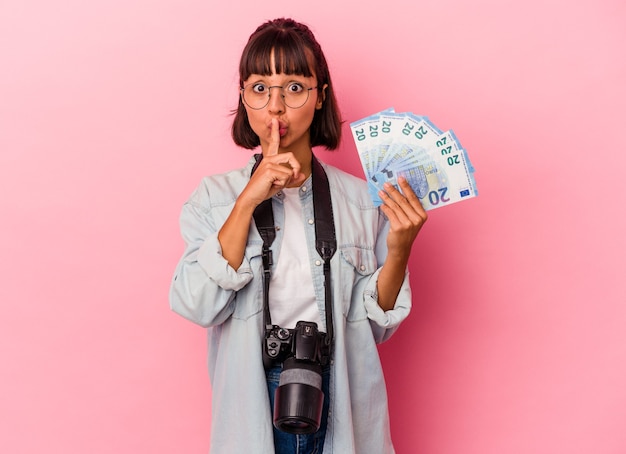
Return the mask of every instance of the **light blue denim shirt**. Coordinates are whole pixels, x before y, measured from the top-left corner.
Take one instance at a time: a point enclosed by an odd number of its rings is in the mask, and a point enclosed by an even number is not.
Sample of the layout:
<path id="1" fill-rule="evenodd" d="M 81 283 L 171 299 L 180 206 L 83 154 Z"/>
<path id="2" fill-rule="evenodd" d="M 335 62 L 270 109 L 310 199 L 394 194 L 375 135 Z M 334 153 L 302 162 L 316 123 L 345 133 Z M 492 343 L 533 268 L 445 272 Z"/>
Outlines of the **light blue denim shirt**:
<path id="1" fill-rule="evenodd" d="M 186 249 L 176 269 L 170 292 L 171 309 L 195 323 L 208 328 L 208 367 L 212 387 L 211 454 L 274 454 L 271 414 L 262 357 L 263 317 L 262 241 L 252 220 L 243 262 L 235 271 L 222 256 L 217 234 L 229 215 L 238 196 L 249 180 L 254 158 L 245 168 L 205 178 L 183 207 L 180 222 Z M 331 261 L 331 278 L 335 332 L 335 344 L 330 383 L 330 409 L 324 454 L 386 454 L 394 452 L 390 434 L 386 387 L 376 344 L 387 340 L 408 315 L 411 307 L 411 293 L 407 272 L 394 309 L 384 312 L 377 303 L 376 283 L 378 274 L 386 255 L 386 235 L 388 224 L 381 211 L 373 205 L 364 181 L 324 163 L 330 186 L 338 249 Z M 323 262 L 316 250 L 311 181 L 310 176 L 300 189 L 308 251 L 320 317 L 325 324 Z M 272 246 L 274 257 L 279 257 L 284 216 L 281 193 L 272 198 L 277 235 Z"/>

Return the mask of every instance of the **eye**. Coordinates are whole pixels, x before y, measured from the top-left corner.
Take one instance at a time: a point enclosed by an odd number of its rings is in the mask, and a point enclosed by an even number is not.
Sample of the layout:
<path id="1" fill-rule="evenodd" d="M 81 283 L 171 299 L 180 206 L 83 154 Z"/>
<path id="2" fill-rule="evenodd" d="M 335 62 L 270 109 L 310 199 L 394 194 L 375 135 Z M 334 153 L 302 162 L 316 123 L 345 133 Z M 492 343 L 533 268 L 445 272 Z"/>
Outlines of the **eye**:
<path id="1" fill-rule="evenodd" d="M 257 83 L 252 86 L 252 91 L 256 94 L 264 94 L 267 90 L 267 86 L 261 83 Z"/>
<path id="2" fill-rule="evenodd" d="M 295 82 L 291 82 L 293 83 L 289 83 L 286 87 L 286 92 L 292 94 L 296 94 L 300 93 L 304 91 L 304 87 L 302 84 Z"/>

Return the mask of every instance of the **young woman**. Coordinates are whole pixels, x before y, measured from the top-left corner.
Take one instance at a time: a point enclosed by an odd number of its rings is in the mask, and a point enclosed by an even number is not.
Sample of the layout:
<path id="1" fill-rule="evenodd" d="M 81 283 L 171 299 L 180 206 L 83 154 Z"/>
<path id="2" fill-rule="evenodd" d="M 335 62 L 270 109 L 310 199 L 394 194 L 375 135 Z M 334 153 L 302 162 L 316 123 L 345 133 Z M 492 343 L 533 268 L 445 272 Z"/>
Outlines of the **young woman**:
<path id="1" fill-rule="evenodd" d="M 205 178 L 182 209 L 180 230 L 187 245 L 172 282 L 170 297 L 172 310 L 208 329 L 209 367 L 212 391 L 211 453 L 289 453 L 382 454 L 394 452 L 390 434 L 385 384 L 376 345 L 389 338 L 410 312 L 411 302 L 407 265 L 412 245 L 428 215 L 405 180 L 399 180 L 400 191 L 389 185 L 379 194 L 385 204 L 375 207 L 362 180 L 318 161 L 311 149 L 317 145 L 336 150 L 340 142 L 341 122 L 326 60 L 312 32 L 304 25 L 289 19 L 277 19 L 262 24 L 250 37 L 240 60 L 240 94 L 232 130 L 234 142 L 243 148 L 260 150 L 243 169 Z M 300 351 L 312 344 L 313 358 Z M 293 400 L 306 409 L 294 409 Z M 330 232 L 331 241 L 319 240 Z"/>

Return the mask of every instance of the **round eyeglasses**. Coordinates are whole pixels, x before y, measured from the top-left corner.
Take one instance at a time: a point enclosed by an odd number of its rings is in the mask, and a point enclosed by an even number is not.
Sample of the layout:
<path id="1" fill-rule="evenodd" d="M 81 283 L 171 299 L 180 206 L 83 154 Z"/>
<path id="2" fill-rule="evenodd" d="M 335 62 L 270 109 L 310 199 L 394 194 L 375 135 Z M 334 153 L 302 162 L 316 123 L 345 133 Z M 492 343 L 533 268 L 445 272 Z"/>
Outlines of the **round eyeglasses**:
<path id="1" fill-rule="evenodd" d="M 280 89 L 280 93 L 284 103 L 288 107 L 294 109 L 302 107 L 308 100 L 310 91 L 317 88 L 317 86 L 308 88 L 302 84 L 297 82 L 291 82 L 283 86 L 276 85 L 274 86 L 268 86 L 262 83 L 252 83 L 240 89 L 243 101 L 246 105 L 252 109 L 257 110 L 261 109 L 268 105 L 270 99 L 272 87 Z"/>

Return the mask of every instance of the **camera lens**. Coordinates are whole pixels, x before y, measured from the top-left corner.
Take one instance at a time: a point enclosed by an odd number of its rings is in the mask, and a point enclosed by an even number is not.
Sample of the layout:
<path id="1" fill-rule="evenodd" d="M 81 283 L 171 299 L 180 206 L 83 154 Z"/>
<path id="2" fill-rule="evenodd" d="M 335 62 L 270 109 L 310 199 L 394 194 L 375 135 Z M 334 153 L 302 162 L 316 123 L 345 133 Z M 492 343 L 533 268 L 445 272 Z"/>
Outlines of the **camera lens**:
<path id="1" fill-rule="evenodd" d="M 316 432 L 320 427 L 324 397 L 322 390 L 322 369 L 320 365 L 308 362 L 300 361 L 292 357 L 284 361 L 283 370 L 280 375 L 279 386 L 276 390 L 274 406 L 274 426 L 282 431 L 294 434 L 307 434 Z"/>

